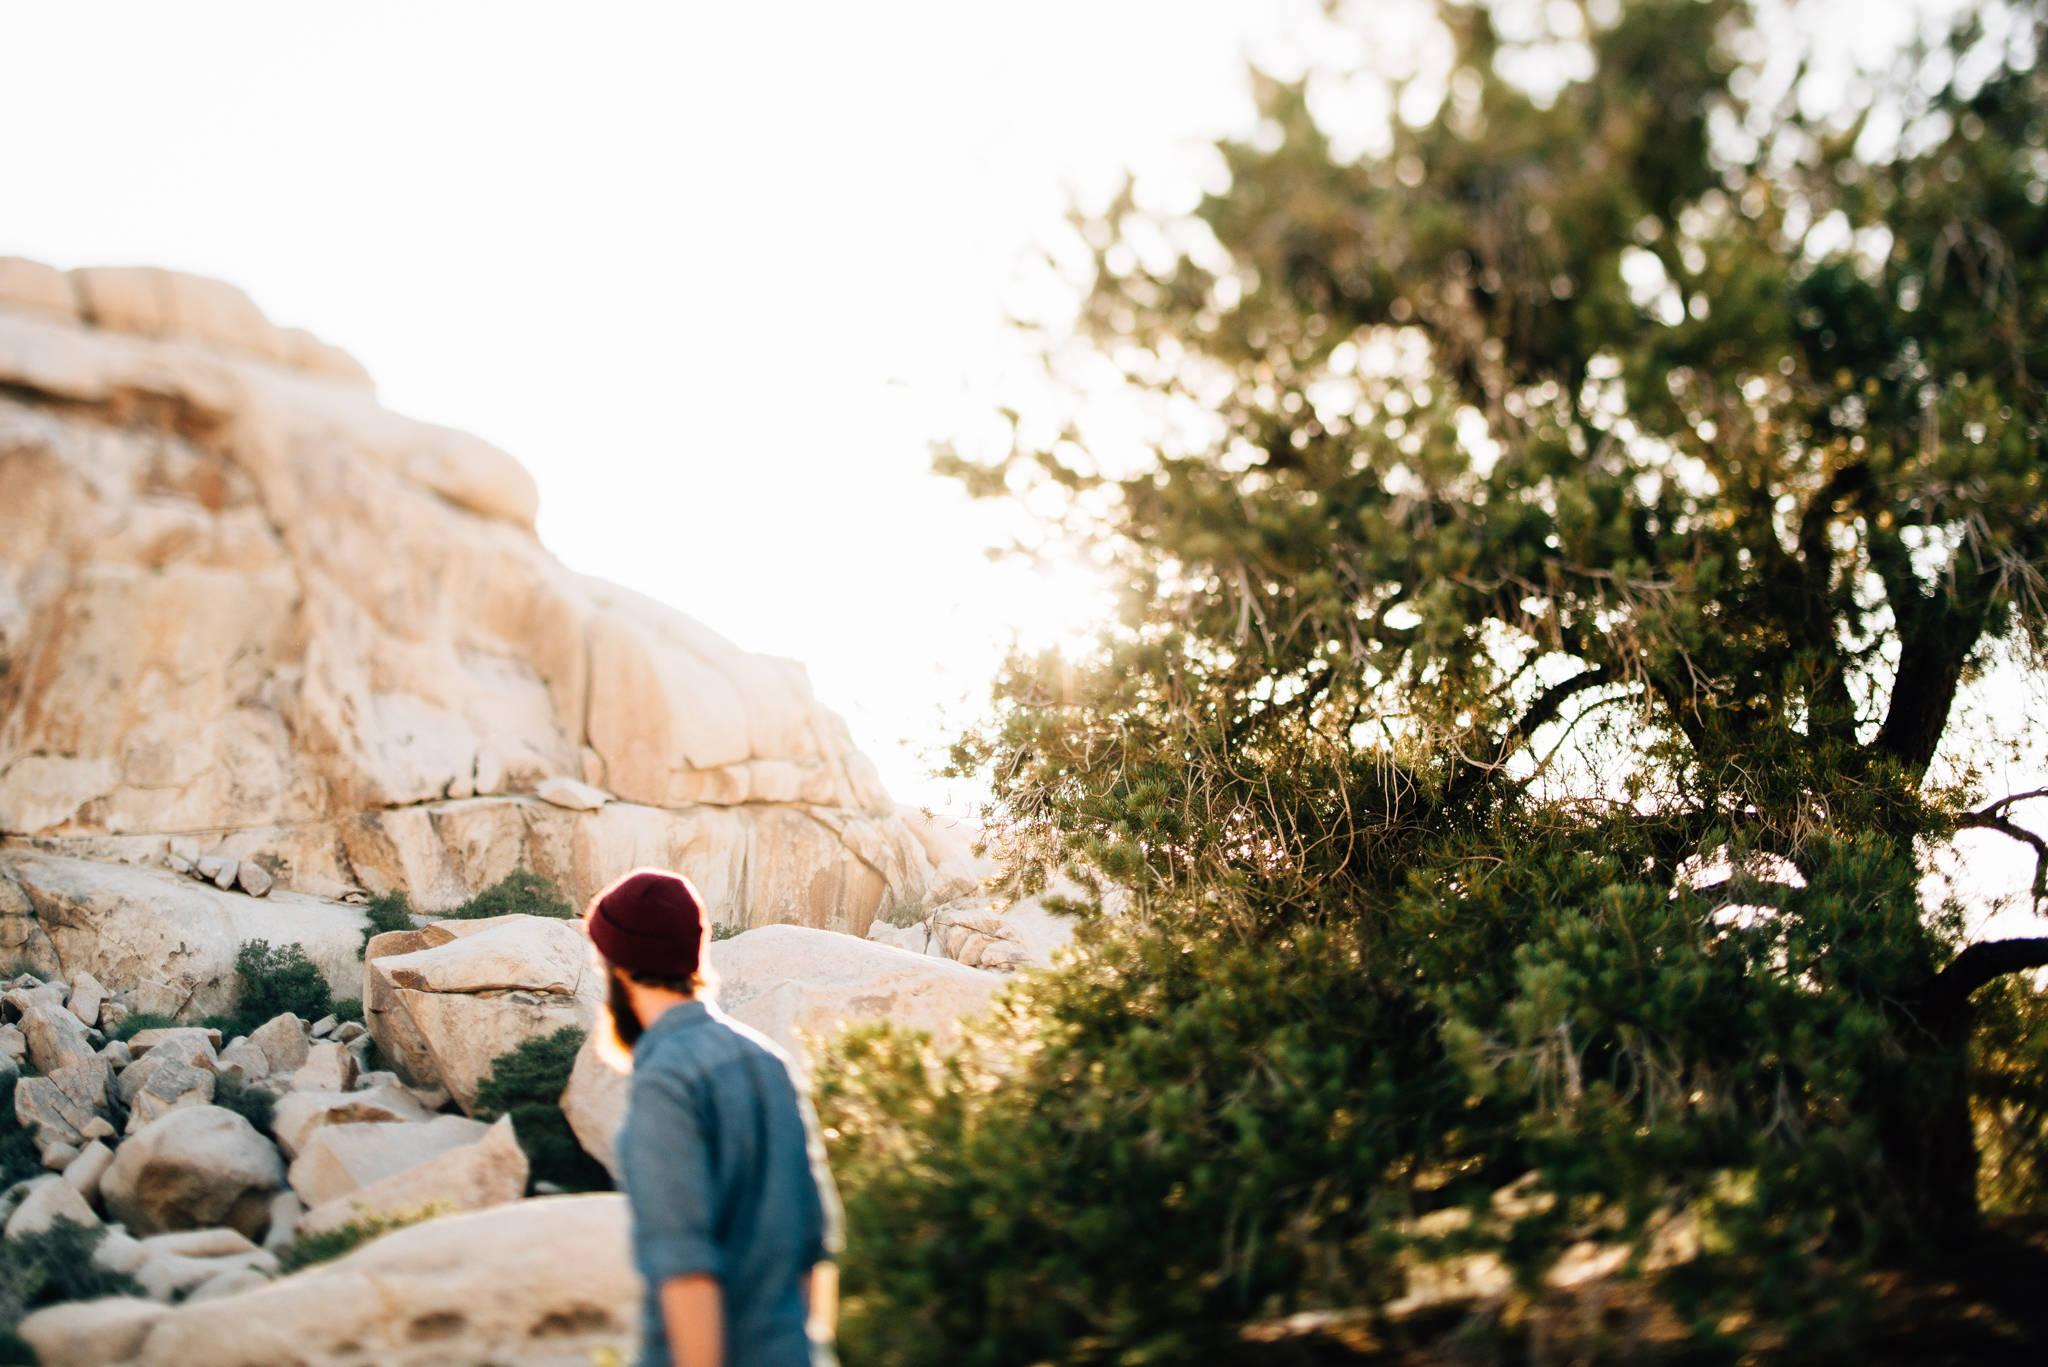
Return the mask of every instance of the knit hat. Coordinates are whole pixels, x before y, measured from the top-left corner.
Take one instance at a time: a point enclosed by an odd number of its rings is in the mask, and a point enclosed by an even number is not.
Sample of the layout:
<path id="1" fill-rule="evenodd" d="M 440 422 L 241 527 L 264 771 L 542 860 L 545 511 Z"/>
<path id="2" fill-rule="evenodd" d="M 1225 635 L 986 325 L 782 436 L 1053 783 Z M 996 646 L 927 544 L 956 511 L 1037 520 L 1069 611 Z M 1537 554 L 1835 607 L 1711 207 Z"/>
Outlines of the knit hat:
<path id="1" fill-rule="evenodd" d="M 708 928 L 700 896 L 690 882 L 678 873 L 642 867 L 622 876 L 594 897 L 585 916 L 590 939 L 607 961 L 632 976 L 686 981 L 696 975 L 707 954 Z"/>

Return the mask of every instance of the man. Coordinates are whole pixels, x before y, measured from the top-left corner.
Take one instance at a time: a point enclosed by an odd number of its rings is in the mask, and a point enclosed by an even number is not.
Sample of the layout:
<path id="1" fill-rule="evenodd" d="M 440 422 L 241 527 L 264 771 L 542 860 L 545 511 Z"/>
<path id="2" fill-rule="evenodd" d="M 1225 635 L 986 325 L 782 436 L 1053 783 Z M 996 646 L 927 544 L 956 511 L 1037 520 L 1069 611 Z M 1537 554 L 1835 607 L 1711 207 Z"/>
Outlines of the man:
<path id="1" fill-rule="evenodd" d="M 679 874 L 639 868 L 595 896 L 586 915 L 590 939 L 607 964 L 611 1029 L 633 1058 L 628 1118 L 618 1140 L 617 1158 L 632 1210 L 635 1257 L 646 1284 L 641 1367 L 817 1367 L 834 1362 L 828 1340 L 837 1280 L 828 1256 L 837 1248 L 838 1205 L 808 1100 L 792 1078 L 787 1057 L 767 1039 L 726 1017 L 707 1001 L 709 928 L 696 889 Z"/>

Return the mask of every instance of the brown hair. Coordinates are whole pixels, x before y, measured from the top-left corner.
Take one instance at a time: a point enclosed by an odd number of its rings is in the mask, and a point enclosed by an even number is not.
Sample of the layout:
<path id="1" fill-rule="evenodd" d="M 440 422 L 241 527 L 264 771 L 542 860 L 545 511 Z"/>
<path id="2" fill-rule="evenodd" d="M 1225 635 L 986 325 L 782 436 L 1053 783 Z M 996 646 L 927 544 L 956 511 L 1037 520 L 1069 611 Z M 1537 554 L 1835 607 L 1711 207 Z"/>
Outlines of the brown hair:
<path id="1" fill-rule="evenodd" d="M 710 986 L 710 979 L 703 969 L 685 979 L 630 973 L 607 961 L 608 975 L 607 1011 L 610 1032 L 615 1043 L 629 1056 L 645 1029 L 634 1010 L 623 980 L 630 979 L 640 986 L 673 992 L 694 998 L 704 994 Z"/>

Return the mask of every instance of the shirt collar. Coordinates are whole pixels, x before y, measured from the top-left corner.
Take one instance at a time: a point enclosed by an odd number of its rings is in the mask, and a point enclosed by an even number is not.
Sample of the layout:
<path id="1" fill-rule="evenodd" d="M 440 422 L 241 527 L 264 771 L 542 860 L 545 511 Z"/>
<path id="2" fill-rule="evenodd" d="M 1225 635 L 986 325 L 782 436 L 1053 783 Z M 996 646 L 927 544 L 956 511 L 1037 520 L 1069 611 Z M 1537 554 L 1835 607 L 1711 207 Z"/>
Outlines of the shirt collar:
<path id="1" fill-rule="evenodd" d="M 701 999 L 692 999 L 676 1004 L 665 1011 L 643 1032 L 642 1042 L 682 1030 L 710 1019 L 710 1011 L 707 1003 Z"/>

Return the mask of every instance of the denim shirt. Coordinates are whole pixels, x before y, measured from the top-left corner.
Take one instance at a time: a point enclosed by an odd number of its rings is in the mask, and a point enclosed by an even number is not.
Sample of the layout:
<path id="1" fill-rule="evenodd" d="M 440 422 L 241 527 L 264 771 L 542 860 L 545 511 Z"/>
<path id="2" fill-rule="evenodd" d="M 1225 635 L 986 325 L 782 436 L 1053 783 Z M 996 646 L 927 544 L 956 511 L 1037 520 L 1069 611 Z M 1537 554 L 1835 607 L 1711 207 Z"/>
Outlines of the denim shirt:
<path id="1" fill-rule="evenodd" d="M 661 1285 L 672 1278 L 704 1273 L 717 1279 L 724 1297 L 726 1367 L 815 1367 L 799 1280 L 838 1245 L 838 1205 L 808 1100 L 793 1081 L 786 1056 L 765 1038 L 696 1000 L 665 1010 L 636 1044 L 627 1119 L 618 1139 L 617 1156 L 632 1210 L 635 1259 L 646 1283 L 642 1367 L 671 1367 L 659 1296 Z M 816 1361 L 831 1362 L 830 1350 L 821 1346 Z"/>

